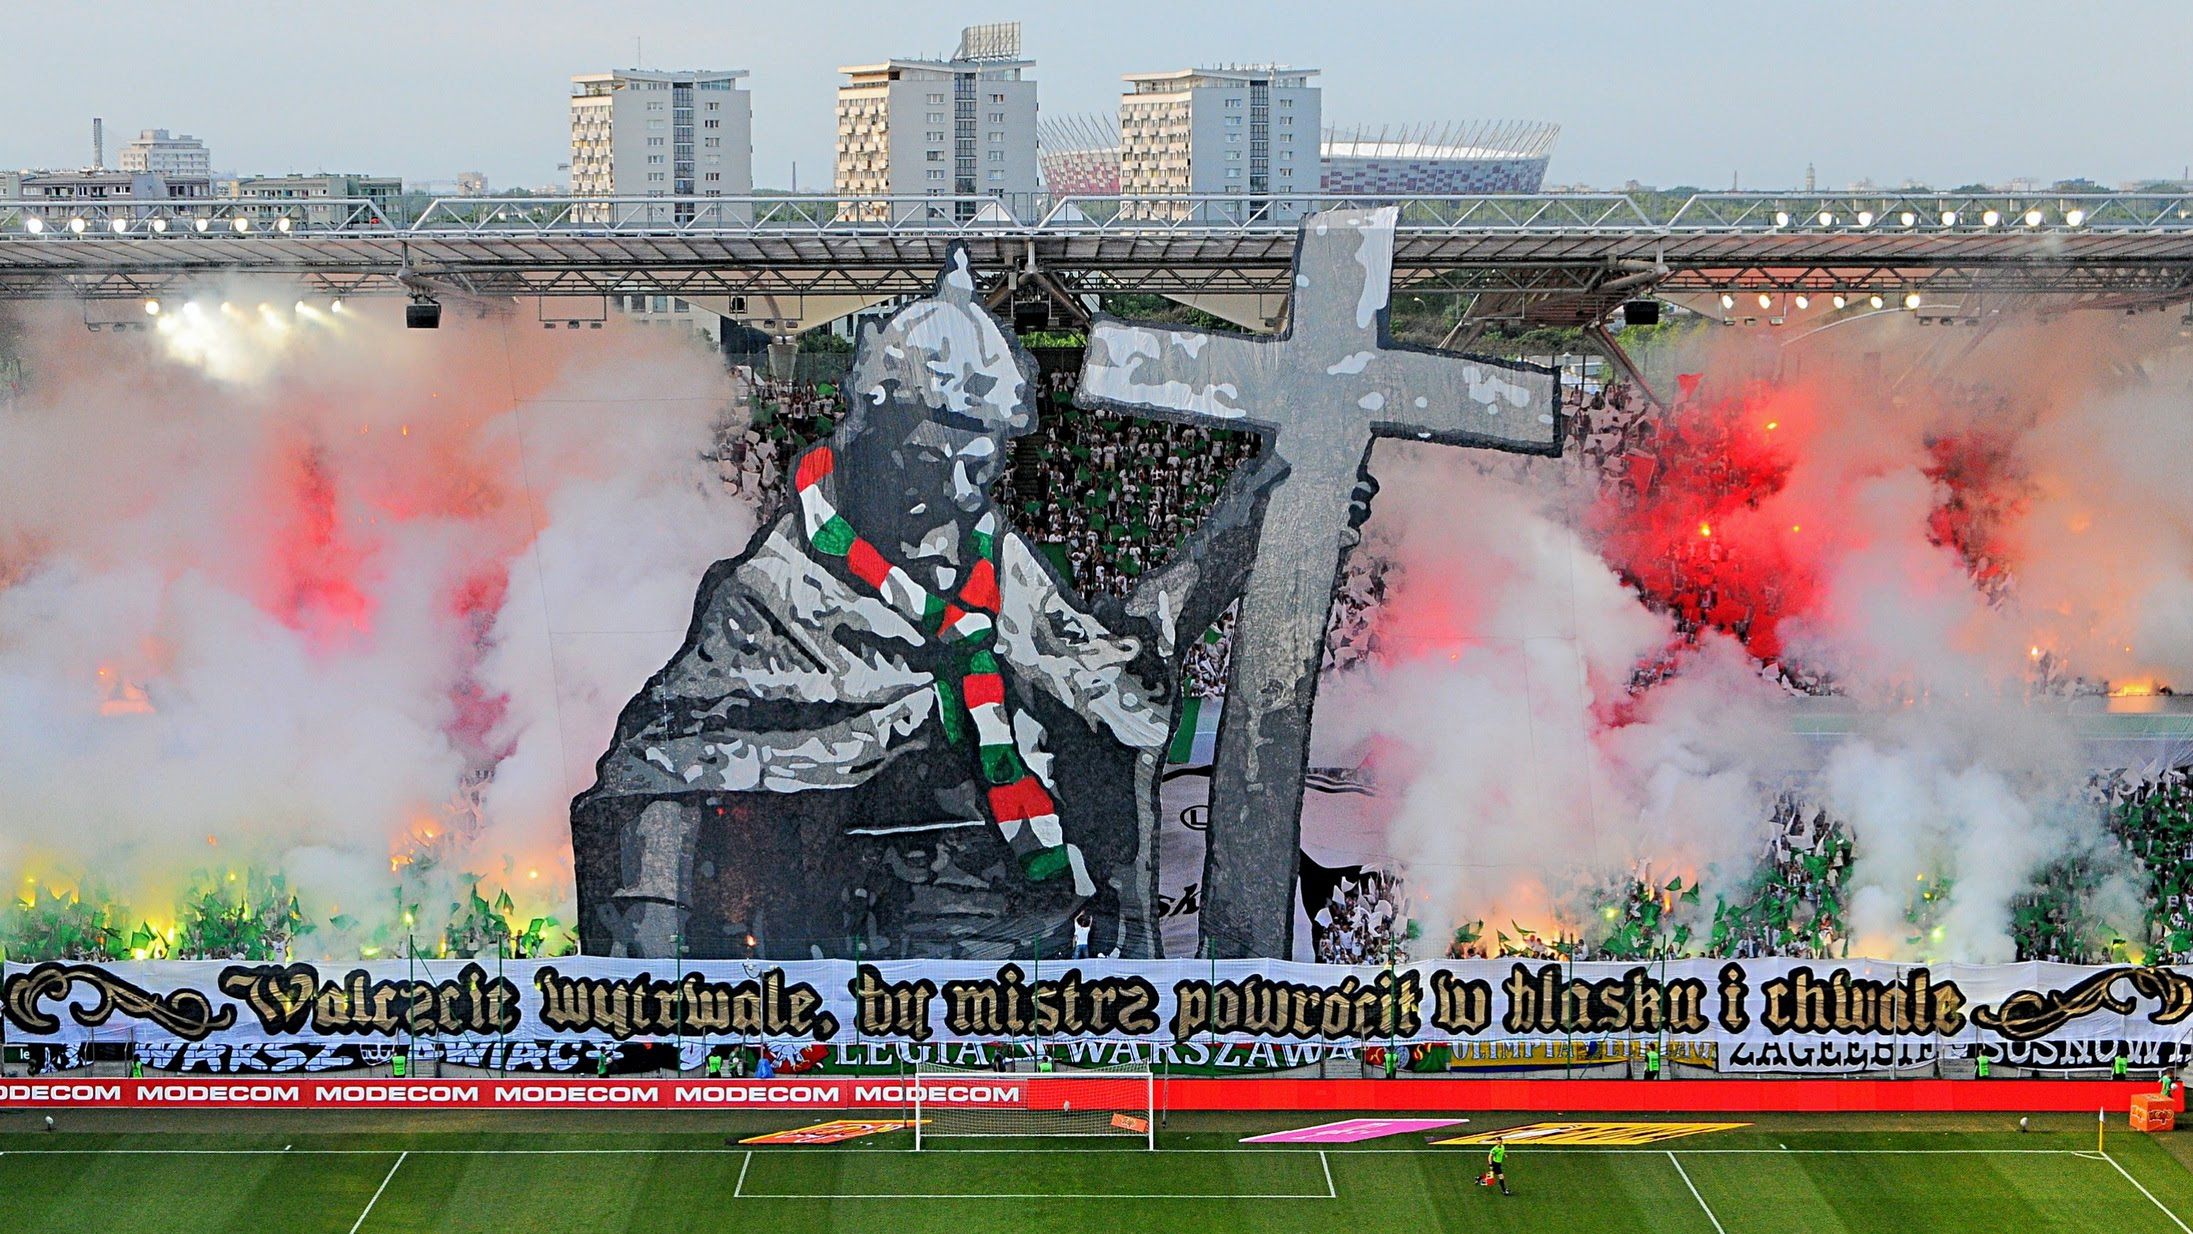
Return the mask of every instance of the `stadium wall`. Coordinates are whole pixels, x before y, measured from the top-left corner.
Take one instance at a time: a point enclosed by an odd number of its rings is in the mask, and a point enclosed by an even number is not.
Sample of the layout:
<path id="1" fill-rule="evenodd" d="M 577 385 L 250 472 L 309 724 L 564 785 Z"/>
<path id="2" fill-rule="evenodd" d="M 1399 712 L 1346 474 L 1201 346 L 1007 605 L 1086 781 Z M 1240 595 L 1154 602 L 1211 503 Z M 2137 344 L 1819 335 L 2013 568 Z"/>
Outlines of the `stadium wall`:
<path id="1" fill-rule="evenodd" d="M 1169 1111 L 1867 1112 L 2125 1112 L 2134 1096 L 2154 1094 L 2152 1082 L 2028 1080 L 1786 1080 L 1628 1081 L 1209 1079 L 1168 1080 L 1157 1084 L 1156 1102 Z M 913 1103 L 912 1081 L 891 1077 L 776 1080 L 348 1079 L 333 1078 L 149 1079 L 43 1077 L 0 1081 L 0 1108 L 411 1110 L 897 1109 Z M 924 1104 L 967 1108 L 1054 1109 L 1087 1085 L 1094 1100 L 1117 1094 L 1117 1078 L 1056 1075 L 930 1081 L 922 1091 Z M 2184 1110 L 2182 1086 L 2172 1108 Z"/>

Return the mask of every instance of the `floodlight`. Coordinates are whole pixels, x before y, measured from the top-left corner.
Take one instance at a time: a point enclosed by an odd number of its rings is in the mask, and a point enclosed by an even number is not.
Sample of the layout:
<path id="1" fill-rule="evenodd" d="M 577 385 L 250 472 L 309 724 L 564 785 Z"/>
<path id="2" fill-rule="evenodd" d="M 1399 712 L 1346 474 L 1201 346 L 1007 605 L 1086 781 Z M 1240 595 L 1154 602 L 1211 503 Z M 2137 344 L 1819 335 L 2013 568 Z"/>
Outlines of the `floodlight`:
<path id="1" fill-rule="evenodd" d="M 27 232 L 34 235 L 42 233 L 45 225 L 42 219 L 34 214 L 25 218 L 24 225 Z"/>
<path id="2" fill-rule="evenodd" d="M 2067 225 L 2075 228 L 2082 225 L 2086 216 L 2084 210 L 2076 207 L 2065 211 L 2064 220 Z"/>
<path id="3" fill-rule="evenodd" d="M 150 225 L 151 229 L 156 233 L 160 233 L 164 234 L 168 229 L 168 225 L 165 218 L 156 217 L 151 220 Z"/>
<path id="4" fill-rule="evenodd" d="M 117 217 L 110 220 L 110 230 L 117 235 L 125 233 L 128 229 L 128 221 L 124 218 Z"/>
<path id="5" fill-rule="evenodd" d="M 1802 294 L 1798 294 L 1794 299 L 1795 307 L 1800 310 L 1805 310 L 1809 308 L 1810 302 L 1809 296 Z"/>
<path id="6" fill-rule="evenodd" d="M 1757 301 L 1760 308 L 1764 310 L 1770 308 L 1772 304 L 1772 297 L 1770 293 L 1762 291 L 1757 295 Z"/>
<path id="7" fill-rule="evenodd" d="M 232 225 L 234 231 L 241 234 L 251 231 L 251 220 L 247 217 L 238 216 L 234 219 Z"/>
<path id="8" fill-rule="evenodd" d="M 1784 211 L 1777 211 L 1773 217 L 1775 226 L 1779 228 L 1788 226 L 1790 221 L 1790 216 L 1788 212 Z"/>
<path id="9" fill-rule="evenodd" d="M 163 308 L 157 299 L 147 298 L 144 302 L 143 307 L 146 314 L 150 316 L 158 316 Z"/>
<path id="10" fill-rule="evenodd" d="M 1735 303 L 1735 298 L 1732 292 L 1724 292 L 1720 297 L 1720 302 L 1723 310 L 1732 309 Z"/>
<path id="11" fill-rule="evenodd" d="M 1917 310 L 1921 304 L 1921 295 L 1915 290 L 1906 293 L 1903 300 L 1904 307 L 1908 310 Z"/>
<path id="12" fill-rule="evenodd" d="M 1842 293 L 1838 292 L 1833 295 L 1832 300 L 1833 307 L 1838 310 L 1844 309 L 1848 305 L 1847 297 Z"/>
<path id="13" fill-rule="evenodd" d="M 1874 220 L 1875 216 L 1871 211 L 1867 211 L 1861 210 L 1857 216 L 1857 220 L 1858 224 L 1861 228 L 1870 226 Z"/>
<path id="14" fill-rule="evenodd" d="M 86 227 L 85 219 L 79 217 L 72 217 L 68 223 L 68 227 L 71 232 L 79 235 L 83 233 Z"/>
<path id="15" fill-rule="evenodd" d="M 1821 211 L 1817 218 L 1818 224 L 1823 227 L 1829 227 L 1834 225 L 1835 221 L 1835 215 L 1830 211 Z"/>
<path id="16" fill-rule="evenodd" d="M 287 234 L 292 228 L 292 220 L 285 216 L 278 219 L 276 223 L 276 227 L 278 231 Z"/>
<path id="17" fill-rule="evenodd" d="M 1998 225 L 2001 220 L 2000 212 L 1992 208 L 1983 213 L 1982 218 L 1983 226 L 1990 227 Z"/>
<path id="18" fill-rule="evenodd" d="M 1917 216 L 1915 212 L 1907 210 L 1900 214 L 1900 221 L 1902 225 L 1908 228 L 1914 226 L 1917 220 Z"/>
<path id="19" fill-rule="evenodd" d="M 1957 225 L 1959 218 L 1957 211 L 1952 210 L 1950 211 L 1944 211 L 1941 216 L 1941 222 L 1944 227 L 1953 227 Z"/>
<path id="20" fill-rule="evenodd" d="M 1877 293 L 1870 296 L 1869 301 L 1870 307 L 1876 310 L 1883 308 L 1885 303 L 1884 297 Z"/>
<path id="21" fill-rule="evenodd" d="M 194 228 L 198 233 L 203 234 L 209 231 L 212 222 L 207 218 L 201 217 L 194 220 Z"/>
<path id="22" fill-rule="evenodd" d="M 2024 215 L 2024 222 L 2029 227 L 2038 227 L 2042 222 L 2044 218 L 2043 212 L 2037 208 L 2029 208 Z"/>

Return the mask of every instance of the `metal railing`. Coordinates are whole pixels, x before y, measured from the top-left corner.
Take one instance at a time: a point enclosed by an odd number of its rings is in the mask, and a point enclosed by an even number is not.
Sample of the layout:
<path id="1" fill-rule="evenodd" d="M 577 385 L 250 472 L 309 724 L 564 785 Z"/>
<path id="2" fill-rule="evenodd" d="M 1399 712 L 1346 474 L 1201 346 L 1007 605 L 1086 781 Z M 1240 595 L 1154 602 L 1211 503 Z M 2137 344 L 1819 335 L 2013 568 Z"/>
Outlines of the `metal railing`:
<path id="1" fill-rule="evenodd" d="M 1346 207 L 1395 206 L 1402 231 L 1417 234 L 1776 235 L 1850 235 L 2109 232 L 2193 233 L 2193 195 L 2136 193 L 1982 193 L 1887 192 L 1874 194 L 1710 193 L 1687 197 L 1670 212 L 1655 213 L 1627 194 L 1401 196 L 1381 194 L 1106 196 L 1036 194 L 854 197 L 832 194 L 723 197 L 453 197 L 408 203 L 366 199 L 227 200 L 52 199 L 0 201 L 0 241 L 135 240 L 305 236 L 486 237 L 624 235 L 750 236 L 944 234 L 1003 236 L 1211 233 L 1252 236 L 1290 233 L 1309 212 Z"/>

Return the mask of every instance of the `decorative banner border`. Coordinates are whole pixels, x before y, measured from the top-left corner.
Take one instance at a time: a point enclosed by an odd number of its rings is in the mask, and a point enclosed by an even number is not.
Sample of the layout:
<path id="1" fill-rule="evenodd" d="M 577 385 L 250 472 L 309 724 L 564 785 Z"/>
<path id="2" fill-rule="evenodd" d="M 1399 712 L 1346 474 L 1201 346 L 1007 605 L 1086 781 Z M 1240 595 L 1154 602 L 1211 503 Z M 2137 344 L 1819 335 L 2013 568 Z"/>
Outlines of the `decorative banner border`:
<path id="1" fill-rule="evenodd" d="M 1895 1068 L 1986 1050 L 1997 1057 L 2051 1043 L 2107 1041 L 2132 1046 L 2135 1066 L 2163 1065 L 2193 1044 L 2193 971 L 2120 965 L 1903 966 L 1865 961 L 1689 960 L 1653 964 L 1462 961 L 1379 968 L 1250 961 L 917 962 L 706 962 L 665 972 L 651 962 L 578 957 L 550 961 L 402 960 L 340 966 L 217 962 L 7 965 L 0 987 L 6 1044 L 65 1045 L 88 1042 L 398 1046 L 535 1042 L 759 1044 L 813 1050 L 878 1043 L 926 1048 L 1040 1039 L 1052 1046 L 1112 1042 L 1144 1052 L 1244 1043 L 1275 1048 L 1445 1046 L 1463 1062 L 1497 1042 L 1545 1047 L 1587 1067 L 1633 1057 L 1638 1041 L 1662 1045 L 1670 1061 L 1700 1063 L 1696 1051 L 1711 1047 L 1756 1070 Z"/>

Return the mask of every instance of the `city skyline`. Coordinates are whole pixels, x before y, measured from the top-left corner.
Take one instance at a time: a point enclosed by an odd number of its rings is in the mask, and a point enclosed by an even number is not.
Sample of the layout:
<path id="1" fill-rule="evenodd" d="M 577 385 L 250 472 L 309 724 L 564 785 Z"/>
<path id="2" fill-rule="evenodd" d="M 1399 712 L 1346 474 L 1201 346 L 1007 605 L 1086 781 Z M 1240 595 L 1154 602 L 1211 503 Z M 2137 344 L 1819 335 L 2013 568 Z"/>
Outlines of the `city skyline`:
<path id="1" fill-rule="evenodd" d="M 2193 10 L 2137 0 L 2084 20 L 2092 38 L 2066 41 L 2052 5 L 1942 3 L 1890 17 L 1823 3 L 1734 8 L 1712 22 L 1666 23 L 1641 6 L 1583 1 L 1536 10 L 1412 3 L 1388 5 L 1384 35 L 1335 39 L 1330 6 L 1283 3 L 1260 8 L 1253 26 L 1225 7 L 1125 2 L 1102 9 L 984 3 L 930 11 L 868 2 L 721 16 L 723 9 L 663 0 L 604 11 L 562 3 L 381 6 L 367 22 L 353 14 L 265 8 L 268 20 L 170 24 L 148 3 L 108 3 L 92 14 L 39 10 L 17 16 L 15 46 L 50 49 L 34 61 L 10 65 L 30 96 L 52 100 L 0 127 L 0 168 L 70 168 L 89 160 L 91 117 L 104 117 L 111 138 L 159 127 L 201 138 L 220 169 L 255 175 L 326 170 L 445 182 L 479 169 L 496 188 L 562 185 L 569 153 L 567 92 L 571 75 L 622 67 L 746 69 L 753 98 L 755 184 L 823 192 L 830 185 L 838 65 L 949 52 L 962 24 L 1018 19 L 1045 115 L 1116 110 L 1123 74 L 1220 63 L 1272 62 L 1321 68 L 1327 122 L 1352 126 L 1496 117 L 1543 119 L 1563 126 L 1549 184 L 1796 188 L 1811 164 L 1823 189 L 1916 179 L 1933 185 L 2088 177 L 2103 184 L 2178 176 L 2193 153 L 2193 120 L 2172 106 L 2173 50 L 2193 33 Z M 1160 16 L 1175 27 L 1161 47 L 1143 37 Z M 208 72 L 243 55 L 251 73 Z"/>

